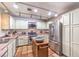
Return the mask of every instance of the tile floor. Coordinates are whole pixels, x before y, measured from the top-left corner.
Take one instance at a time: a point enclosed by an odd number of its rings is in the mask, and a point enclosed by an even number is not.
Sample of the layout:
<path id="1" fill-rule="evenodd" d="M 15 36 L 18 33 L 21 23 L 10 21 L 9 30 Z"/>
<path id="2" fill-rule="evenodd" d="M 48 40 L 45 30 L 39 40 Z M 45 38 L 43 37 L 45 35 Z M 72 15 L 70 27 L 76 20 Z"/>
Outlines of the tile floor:
<path id="1" fill-rule="evenodd" d="M 25 46 L 17 47 L 16 53 L 16 57 L 33 57 L 32 50 L 32 45 L 27 45 L 29 46 Z M 50 49 L 48 49 L 48 56 L 51 57 L 57 57 L 59 56 Z"/>

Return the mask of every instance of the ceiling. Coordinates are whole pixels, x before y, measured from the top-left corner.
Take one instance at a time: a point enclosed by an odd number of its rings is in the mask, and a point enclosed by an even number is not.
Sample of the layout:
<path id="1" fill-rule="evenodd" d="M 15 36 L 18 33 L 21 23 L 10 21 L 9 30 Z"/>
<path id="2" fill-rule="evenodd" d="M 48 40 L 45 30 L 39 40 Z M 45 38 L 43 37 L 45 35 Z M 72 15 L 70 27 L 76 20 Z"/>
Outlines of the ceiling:
<path id="1" fill-rule="evenodd" d="M 79 8 L 79 3 L 77 2 L 19 2 L 15 3 L 19 6 L 18 7 L 17 9 L 13 7 L 13 4 L 16 4 L 13 2 L 4 2 L 0 3 L 0 8 L 2 8 L 6 10 L 8 10 L 9 13 L 16 16 L 26 17 L 30 18 L 30 17 L 43 20 L 47 20 L 51 18 L 54 18 L 55 17 L 55 13 L 56 14 L 60 15 L 66 12 L 70 11 L 74 9 Z M 48 13 L 49 11 L 53 13 L 49 16 Z M 35 12 L 32 10 L 37 9 L 38 11 L 39 12 Z M 33 11 L 28 11 L 27 8 L 33 9 L 31 10 Z"/>

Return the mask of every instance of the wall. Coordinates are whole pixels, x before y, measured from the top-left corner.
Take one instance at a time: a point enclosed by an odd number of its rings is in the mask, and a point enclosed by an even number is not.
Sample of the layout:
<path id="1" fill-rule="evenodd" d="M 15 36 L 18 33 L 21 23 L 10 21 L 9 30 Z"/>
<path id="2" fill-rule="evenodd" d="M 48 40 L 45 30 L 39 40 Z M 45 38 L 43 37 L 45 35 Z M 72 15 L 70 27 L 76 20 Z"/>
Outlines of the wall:
<path id="1" fill-rule="evenodd" d="M 79 38 L 78 40 L 79 36 L 79 9 L 78 9 L 71 11 L 61 16 L 63 17 L 59 20 L 63 23 L 63 35 L 62 39 L 63 37 L 62 44 L 62 51 L 64 55 L 69 56 L 79 57 L 79 50 L 78 52 L 79 46 Z"/>

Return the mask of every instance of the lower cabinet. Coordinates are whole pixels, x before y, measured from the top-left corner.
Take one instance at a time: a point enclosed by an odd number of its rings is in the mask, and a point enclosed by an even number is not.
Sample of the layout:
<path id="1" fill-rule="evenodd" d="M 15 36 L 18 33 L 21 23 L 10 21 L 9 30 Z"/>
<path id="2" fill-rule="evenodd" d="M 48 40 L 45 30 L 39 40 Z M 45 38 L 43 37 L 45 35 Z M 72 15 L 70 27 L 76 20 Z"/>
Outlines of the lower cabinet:
<path id="1" fill-rule="evenodd" d="M 14 57 L 16 52 L 16 39 L 10 39 L 12 40 L 8 40 L 10 41 L 8 42 L 6 47 L 2 50 L 1 49 L 0 53 L 2 53 L 0 57 Z"/>
<path id="2" fill-rule="evenodd" d="M 14 55 L 12 53 L 13 43 L 9 43 L 8 48 L 8 57 L 12 57 Z"/>
<path id="3" fill-rule="evenodd" d="M 12 55 L 15 56 L 16 50 L 16 40 L 13 41 L 13 45 L 12 48 L 13 46 L 12 51 Z"/>
<path id="4" fill-rule="evenodd" d="M 41 43 L 41 44 L 36 42 L 35 40 L 32 40 L 32 44 L 33 56 L 36 57 L 48 57 L 48 43 Z"/>
<path id="5" fill-rule="evenodd" d="M 21 37 L 23 38 L 18 38 L 17 42 L 18 41 L 17 47 L 18 46 L 24 45 L 28 44 L 28 38 L 26 37 Z"/>
<path id="6" fill-rule="evenodd" d="M 23 41 L 24 45 L 28 44 L 28 39 L 24 39 Z"/>
<path id="7" fill-rule="evenodd" d="M 6 47 L 2 51 L 0 51 L 1 52 L 4 54 L 1 57 L 7 57 L 8 56 L 8 52 L 7 51 L 8 51 L 7 47 Z M 4 53 L 3 52 L 4 52 Z"/>
<path id="8" fill-rule="evenodd" d="M 23 39 L 18 39 L 18 46 L 23 45 Z"/>
<path id="9" fill-rule="evenodd" d="M 70 37 L 69 30 L 69 26 L 67 25 L 68 26 L 63 26 L 63 34 L 62 47 L 62 51 L 65 56 L 70 56 Z"/>
<path id="10" fill-rule="evenodd" d="M 16 49 L 16 40 L 14 39 L 9 43 L 8 48 L 8 57 L 13 57 L 15 55 Z"/>
<path id="11" fill-rule="evenodd" d="M 79 48 L 79 44 L 77 44 L 73 43 L 72 46 L 72 57 L 79 57 L 79 50 L 78 52 Z"/>
<path id="12" fill-rule="evenodd" d="M 8 54 L 7 51 L 3 54 L 2 58 L 3 57 L 7 57 Z"/>

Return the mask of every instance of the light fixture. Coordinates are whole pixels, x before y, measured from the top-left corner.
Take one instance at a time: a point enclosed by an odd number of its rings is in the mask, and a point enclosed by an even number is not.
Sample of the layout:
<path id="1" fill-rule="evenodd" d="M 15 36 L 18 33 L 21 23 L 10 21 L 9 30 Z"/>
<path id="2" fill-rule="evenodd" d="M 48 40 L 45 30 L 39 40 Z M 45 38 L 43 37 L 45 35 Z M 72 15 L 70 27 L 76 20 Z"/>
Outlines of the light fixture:
<path id="1" fill-rule="evenodd" d="M 48 16 L 51 16 L 52 14 L 52 12 L 48 12 Z"/>
<path id="2" fill-rule="evenodd" d="M 18 6 L 15 2 L 13 5 L 14 8 L 18 9 Z"/>
<path id="3" fill-rule="evenodd" d="M 57 15 L 59 14 L 55 14 L 55 17 L 59 16 Z"/>
<path id="4" fill-rule="evenodd" d="M 38 10 L 36 9 L 34 9 L 34 12 L 38 12 Z"/>

